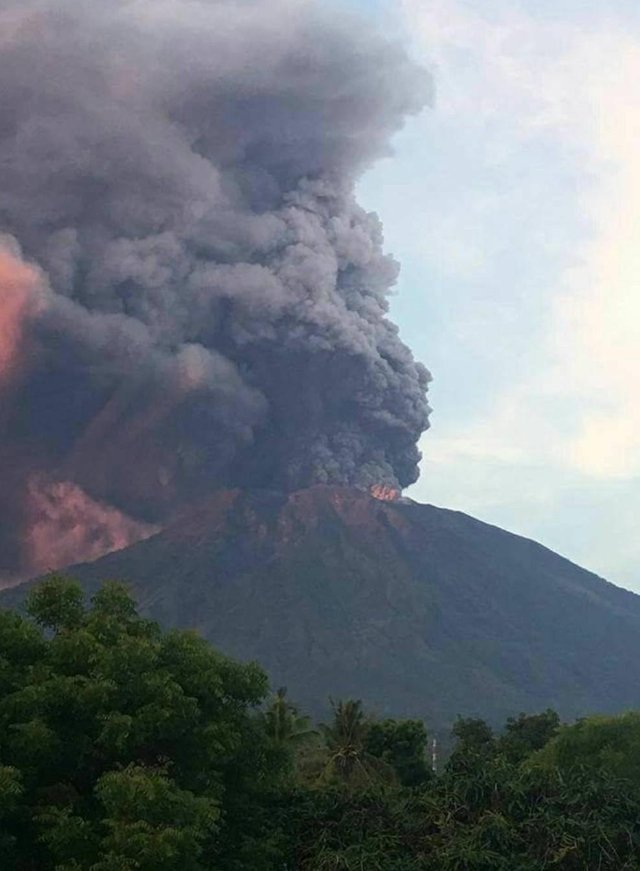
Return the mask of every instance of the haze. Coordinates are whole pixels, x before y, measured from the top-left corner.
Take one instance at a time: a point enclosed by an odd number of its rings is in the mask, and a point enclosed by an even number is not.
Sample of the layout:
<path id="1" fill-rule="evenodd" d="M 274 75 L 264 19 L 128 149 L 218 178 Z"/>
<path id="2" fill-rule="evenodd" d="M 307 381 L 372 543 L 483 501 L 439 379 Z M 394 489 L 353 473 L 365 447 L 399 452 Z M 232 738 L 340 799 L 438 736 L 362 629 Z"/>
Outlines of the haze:
<path id="1" fill-rule="evenodd" d="M 370 12 L 412 40 L 415 57 L 434 68 L 436 107 L 411 121 L 395 141 L 395 158 L 378 165 L 361 181 L 360 200 L 383 215 L 386 244 L 403 265 L 392 313 L 417 357 L 427 360 L 434 377 L 431 391 L 432 427 L 423 440 L 422 476 L 411 492 L 418 499 L 460 509 L 538 540 L 617 583 L 640 590 L 640 544 L 634 530 L 640 506 L 640 413 L 635 391 L 640 375 L 640 300 L 639 289 L 640 174 L 636 149 L 640 128 L 640 12 L 636 3 L 617 0 L 607 3 L 476 0 L 407 0 L 369 5 Z"/>

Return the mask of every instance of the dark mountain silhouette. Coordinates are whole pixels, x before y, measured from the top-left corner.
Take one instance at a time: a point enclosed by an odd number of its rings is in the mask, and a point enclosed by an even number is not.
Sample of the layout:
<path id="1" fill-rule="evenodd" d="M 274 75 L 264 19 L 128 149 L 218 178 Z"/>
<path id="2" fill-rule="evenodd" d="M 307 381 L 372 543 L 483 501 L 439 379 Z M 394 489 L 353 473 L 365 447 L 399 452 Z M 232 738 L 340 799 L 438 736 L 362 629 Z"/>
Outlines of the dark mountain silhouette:
<path id="1" fill-rule="evenodd" d="M 309 712 L 321 715 L 329 697 L 359 697 L 381 714 L 422 715 L 435 729 L 445 728 L 457 714 L 482 716 L 496 722 L 513 713 L 556 707 L 564 717 L 640 706 L 640 597 L 610 584 L 535 543 L 459 513 L 406 500 L 383 502 L 353 488 L 316 487 L 287 495 L 268 492 L 223 491 L 200 504 L 160 534 L 124 550 L 69 570 L 91 592 L 102 579 L 127 579 L 144 612 L 166 624 L 195 628 L 225 652 L 243 659 L 257 659 L 266 667 L 275 685 L 286 684 L 292 697 Z M 0 604 L 18 604 L 28 584 L 2 593 Z"/>

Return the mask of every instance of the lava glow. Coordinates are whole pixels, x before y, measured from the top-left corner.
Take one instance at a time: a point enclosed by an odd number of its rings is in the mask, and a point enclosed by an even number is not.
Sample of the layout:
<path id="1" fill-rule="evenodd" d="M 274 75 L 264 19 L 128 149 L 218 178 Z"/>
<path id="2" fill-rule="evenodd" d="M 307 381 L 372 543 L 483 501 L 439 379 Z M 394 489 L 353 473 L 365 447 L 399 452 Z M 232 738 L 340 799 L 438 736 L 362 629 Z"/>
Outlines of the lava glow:
<path id="1" fill-rule="evenodd" d="M 25 538 L 25 547 L 29 569 L 35 573 L 49 571 L 79 562 L 91 561 L 111 552 L 124 548 L 157 532 L 157 528 L 133 519 L 114 508 L 93 500 L 79 487 L 73 483 L 52 481 L 42 476 L 33 476 L 28 485 L 28 505 L 31 522 Z"/>
<path id="2" fill-rule="evenodd" d="M 370 494 L 375 498 L 381 501 L 392 502 L 397 501 L 400 497 L 400 490 L 384 484 L 375 484 L 370 489 Z"/>

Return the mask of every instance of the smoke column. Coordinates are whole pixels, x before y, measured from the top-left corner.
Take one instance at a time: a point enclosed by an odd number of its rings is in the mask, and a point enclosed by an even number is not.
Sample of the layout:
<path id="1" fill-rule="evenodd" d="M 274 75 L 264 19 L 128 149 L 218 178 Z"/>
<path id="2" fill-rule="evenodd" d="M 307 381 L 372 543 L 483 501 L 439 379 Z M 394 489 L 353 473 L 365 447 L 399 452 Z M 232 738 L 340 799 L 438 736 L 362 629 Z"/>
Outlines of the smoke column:
<path id="1" fill-rule="evenodd" d="M 383 252 L 380 220 L 357 206 L 353 191 L 358 175 L 375 159 L 388 153 L 390 136 L 429 98 L 429 81 L 399 47 L 359 20 L 314 3 L 288 0 L 116 0 L 103 4 L 81 0 L 0 0 L 0 460 L 0 572 L 38 570 L 72 561 L 122 546 L 152 531 L 184 503 L 220 486 L 297 489 L 317 482 L 402 487 L 418 478 L 418 437 L 428 427 L 427 370 L 415 361 L 387 316 L 387 295 L 397 276 L 397 264 Z"/>
<path id="2" fill-rule="evenodd" d="M 0 236 L 0 397 L 3 392 L 6 406 L 6 392 L 15 380 L 24 361 L 26 323 L 40 309 L 40 280 L 37 271 L 22 263 L 17 251 L 9 239 L 3 240 Z"/>

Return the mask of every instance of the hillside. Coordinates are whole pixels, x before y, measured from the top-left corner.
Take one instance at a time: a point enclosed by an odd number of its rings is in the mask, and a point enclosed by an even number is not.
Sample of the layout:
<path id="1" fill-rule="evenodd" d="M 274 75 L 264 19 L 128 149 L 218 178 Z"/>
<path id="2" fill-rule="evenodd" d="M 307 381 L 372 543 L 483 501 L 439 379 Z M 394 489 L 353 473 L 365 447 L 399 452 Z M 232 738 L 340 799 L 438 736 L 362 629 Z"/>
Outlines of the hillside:
<path id="1" fill-rule="evenodd" d="M 71 571 L 91 591 L 102 578 L 127 579 L 144 612 L 166 624 L 194 627 L 225 652 L 244 659 L 257 659 L 266 667 L 275 685 L 286 684 L 292 697 L 310 712 L 322 713 L 328 696 L 358 696 L 380 713 L 424 716 L 436 729 L 444 729 L 457 714 L 481 715 L 497 722 L 514 713 L 556 707 L 566 718 L 590 712 L 639 707 L 640 597 L 609 584 L 541 546 L 460 513 L 407 501 L 383 502 L 355 489 L 316 487 L 288 495 L 266 492 L 220 491 L 155 537 Z M 2 593 L 1 605 L 19 604 L 25 585 Z"/>

